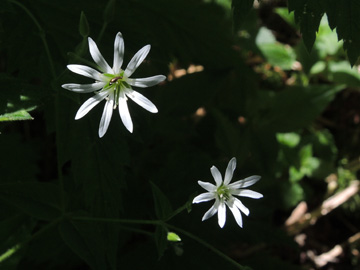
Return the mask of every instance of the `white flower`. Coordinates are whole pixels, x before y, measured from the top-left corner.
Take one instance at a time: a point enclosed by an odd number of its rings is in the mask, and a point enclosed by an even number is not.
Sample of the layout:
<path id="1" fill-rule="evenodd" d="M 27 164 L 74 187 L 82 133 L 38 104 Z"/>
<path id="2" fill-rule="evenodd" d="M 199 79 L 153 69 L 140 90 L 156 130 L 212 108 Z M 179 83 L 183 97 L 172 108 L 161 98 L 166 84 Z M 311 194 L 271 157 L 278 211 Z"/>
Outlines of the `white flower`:
<path id="1" fill-rule="evenodd" d="M 242 217 L 240 211 L 249 216 L 249 209 L 243 205 L 241 201 L 232 195 L 254 198 L 254 199 L 258 199 L 263 197 L 263 195 L 257 192 L 247 189 L 242 189 L 254 184 L 260 180 L 261 176 L 251 176 L 233 183 L 229 184 L 233 176 L 234 171 L 236 167 L 236 158 L 234 157 L 229 162 L 225 174 L 224 182 L 218 169 L 214 165 L 210 169 L 216 183 L 216 186 L 210 183 L 198 181 L 199 185 L 209 192 L 207 192 L 199 195 L 194 198 L 193 203 L 197 203 L 209 201 L 215 199 L 215 203 L 213 205 L 205 214 L 202 219 L 203 221 L 218 213 L 218 223 L 221 228 L 225 225 L 226 219 L 226 209 L 225 205 L 227 205 L 233 214 L 238 225 L 241 227 L 243 226 Z"/>
<path id="2" fill-rule="evenodd" d="M 90 67 L 82 65 L 68 65 L 67 68 L 75 73 L 94 79 L 96 82 L 89 84 L 77 84 L 73 83 L 61 85 L 68 90 L 80 93 L 84 93 L 95 92 L 95 95 L 87 100 L 79 109 L 75 117 L 76 120 L 81 118 L 87 114 L 90 110 L 100 102 L 105 99 L 106 101 L 99 128 L 99 137 L 103 137 L 108 128 L 112 116 L 113 110 L 118 106 L 121 119 L 126 128 L 131 132 L 133 131 L 133 125 L 127 104 L 127 97 L 131 98 L 136 103 L 152 113 L 157 113 L 158 111 L 155 105 L 149 100 L 141 94 L 133 90 L 131 86 L 139 87 L 143 88 L 153 86 L 166 79 L 165 75 L 160 75 L 144 78 L 129 78 L 145 58 L 150 50 L 151 45 L 146 45 L 136 53 L 128 64 L 125 70 L 121 69 L 123 61 L 124 49 L 124 42 L 120 31 L 116 36 L 114 46 L 114 50 L 113 67 L 111 68 L 101 54 L 95 42 L 90 37 L 88 38 L 90 54 L 97 65 L 100 72 Z"/>

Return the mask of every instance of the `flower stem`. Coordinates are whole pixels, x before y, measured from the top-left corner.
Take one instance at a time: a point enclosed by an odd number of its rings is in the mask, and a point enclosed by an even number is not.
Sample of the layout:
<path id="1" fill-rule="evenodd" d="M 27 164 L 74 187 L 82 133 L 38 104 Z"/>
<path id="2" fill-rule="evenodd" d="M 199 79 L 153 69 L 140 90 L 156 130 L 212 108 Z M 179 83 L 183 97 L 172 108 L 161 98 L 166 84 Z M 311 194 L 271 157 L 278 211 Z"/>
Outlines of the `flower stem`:
<path id="1" fill-rule="evenodd" d="M 56 128 L 57 134 L 56 133 L 57 156 L 57 162 L 59 182 L 60 187 L 61 203 L 62 212 L 65 213 L 65 194 L 62 174 L 60 161 L 59 148 L 60 143 L 59 138 L 60 125 L 59 124 L 60 118 L 59 91 L 57 91 L 56 94 L 55 108 L 56 114 Z M 53 80 L 57 80 L 56 76 L 55 67 L 52 59 L 44 30 L 38 21 L 28 8 L 21 3 L 15 0 L 7 0 L 16 5 L 22 9 L 30 18 L 34 23 L 39 30 L 39 34 L 45 49 L 46 54 L 48 59 Z"/>
<path id="2" fill-rule="evenodd" d="M 22 9 L 23 9 L 25 13 L 29 16 L 36 26 L 38 28 L 40 37 L 43 43 L 47 57 L 49 62 L 50 68 L 53 78 L 54 79 L 56 79 L 56 74 L 54 66 L 50 52 L 49 47 L 46 40 L 45 36 L 45 32 L 35 17 L 30 11 L 30 10 L 20 3 L 15 0 L 7 0 L 10 2 L 18 6 Z"/>
<path id="3" fill-rule="evenodd" d="M 72 220 L 85 221 L 103 222 L 110 223 L 114 223 L 133 224 L 146 224 L 159 225 L 163 224 L 163 221 L 159 220 L 140 220 L 124 219 L 102 218 L 84 217 L 71 217 Z"/>
<path id="4" fill-rule="evenodd" d="M 207 248 L 208 248 L 222 258 L 232 264 L 238 269 L 243 270 L 250 270 L 250 268 L 245 266 L 241 265 L 231 258 L 205 241 L 189 232 L 170 224 L 166 223 L 161 220 L 141 220 L 119 219 L 103 218 L 81 217 L 72 217 L 73 220 L 84 221 L 102 222 L 113 223 L 137 224 L 144 224 L 161 225 L 179 232 L 196 241 Z M 186 207 L 180 207 L 176 213 L 181 211 Z"/>
<path id="5" fill-rule="evenodd" d="M 104 22 L 101 29 L 97 39 L 97 42 L 100 42 L 107 27 L 107 24 L 108 23 Z"/>
<path id="6" fill-rule="evenodd" d="M 210 244 L 198 237 L 189 232 L 177 227 L 170 224 L 164 223 L 165 226 L 181 233 L 196 241 L 207 248 L 208 248 L 222 258 L 235 266 L 236 266 L 237 269 L 244 270 L 250 270 L 250 268 L 245 266 L 243 266 L 238 263 L 234 260 L 219 250 L 214 247 Z"/>
<path id="7" fill-rule="evenodd" d="M 9 258 L 24 247 L 25 247 L 26 244 L 32 241 L 40 236 L 45 232 L 51 228 L 55 226 L 63 220 L 63 217 L 59 217 L 59 218 L 53 220 L 41 229 L 32 235 L 27 239 L 23 242 L 14 246 L 14 247 L 10 249 L 4 253 L 0 255 L 0 264 L 4 261 Z"/>

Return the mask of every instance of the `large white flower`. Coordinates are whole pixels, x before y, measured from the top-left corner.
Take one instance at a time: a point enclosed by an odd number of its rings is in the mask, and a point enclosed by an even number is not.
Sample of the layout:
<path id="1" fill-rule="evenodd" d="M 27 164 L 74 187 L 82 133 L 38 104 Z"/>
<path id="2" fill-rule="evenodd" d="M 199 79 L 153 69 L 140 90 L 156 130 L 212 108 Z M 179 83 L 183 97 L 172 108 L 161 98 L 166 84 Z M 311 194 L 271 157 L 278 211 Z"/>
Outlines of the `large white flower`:
<path id="1" fill-rule="evenodd" d="M 216 185 L 206 182 L 198 181 L 199 185 L 208 191 L 197 196 L 193 199 L 193 203 L 197 203 L 209 201 L 215 199 L 215 203 L 213 205 L 205 214 L 202 219 L 203 221 L 218 213 L 218 223 L 221 228 L 225 225 L 226 219 L 226 204 L 233 214 L 238 225 L 241 227 L 243 226 L 242 217 L 240 211 L 249 216 L 249 209 L 243 205 L 243 204 L 239 199 L 233 196 L 240 196 L 258 199 L 263 197 L 263 195 L 257 192 L 247 189 L 242 189 L 254 184 L 260 180 L 261 176 L 251 176 L 233 183 L 229 184 L 233 176 L 234 171 L 236 167 L 236 158 L 234 157 L 229 162 L 225 174 L 224 182 L 218 169 L 214 166 L 211 167 L 211 173 L 214 178 Z"/>
<path id="2" fill-rule="evenodd" d="M 75 73 L 94 79 L 96 82 L 89 84 L 77 84 L 73 83 L 61 85 L 68 90 L 80 93 L 84 93 L 95 92 L 95 95 L 87 100 L 79 109 L 75 117 L 76 120 L 81 118 L 85 115 L 95 106 L 100 102 L 105 99 L 106 101 L 99 128 L 99 137 L 103 137 L 108 128 L 112 115 L 114 109 L 119 108 L 119 113 L 122 121 L 126 128 L 131 132 L 133 131 L 133 125 L 127 104 L 127 97 L 131 98 L 136 103 L 152 113 L 157 113 L 158 111 L 155 105 L 148 99 L 136 91 L 132 90 L 132 86 L 143 88 L 153 86 L 166 79 L 165 75 L 160 75 L 144 78 L 130 78 L 133 73 L 146 57 L 150 50 L 151 45 L 146 45 L 136 53 L 128 64 L 125 70 L 121 69 L 123 61 L 124 49 L 124 42 L 120 31 L 116 36 L 114 46 L 114 50 L 113 67 L 111 68 L 103 57 L 94 41 L 90 37 L 88 38 L 90 54 L 97 65 L 100 72 L 90 67 L 82 65 L 68 65 L 67 68 Z"/>

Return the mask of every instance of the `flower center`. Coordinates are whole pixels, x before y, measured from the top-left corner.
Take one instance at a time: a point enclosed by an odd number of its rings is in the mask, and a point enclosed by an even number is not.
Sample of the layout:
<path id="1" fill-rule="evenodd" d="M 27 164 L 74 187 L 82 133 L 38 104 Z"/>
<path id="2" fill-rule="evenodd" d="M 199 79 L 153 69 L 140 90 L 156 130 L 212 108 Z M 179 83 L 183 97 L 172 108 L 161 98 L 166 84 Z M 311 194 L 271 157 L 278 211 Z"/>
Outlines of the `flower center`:
<path id="1" fill-rule="evenodd" d="M 220 200 L 226 201 L 230 199 L 231 195 L 229 191 L 229 188 L 227 186 L 223 185 L 222 185 L 218 187 L 216 191 L 217 195 Z"/>
<path id="2" fill-rule="evenodd" d="M 127 83 L 127 79 L 124 75 L 124 70 L 121 70 L 119 74 L 108 74 L 106 73 L 102 75 L 106 76 L 109 79 L 108 84 L 102 89 L 106 89 L 106 91 L 113 91 L 114 93 L 114 109 L 116 109 L 120 95 L 120 92 L 125 89 L 131 89 L 131 86 Z"/>

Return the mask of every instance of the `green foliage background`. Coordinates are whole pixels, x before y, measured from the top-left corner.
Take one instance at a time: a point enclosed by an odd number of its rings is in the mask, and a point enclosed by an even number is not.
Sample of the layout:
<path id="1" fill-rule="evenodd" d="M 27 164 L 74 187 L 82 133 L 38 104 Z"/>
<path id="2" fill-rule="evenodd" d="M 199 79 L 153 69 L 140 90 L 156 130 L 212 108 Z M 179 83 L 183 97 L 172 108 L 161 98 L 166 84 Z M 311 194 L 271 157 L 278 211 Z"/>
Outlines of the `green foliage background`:
<path id="1" fill-rule="evenodd" d="M 359 103 L 360 75 L 356 65 L 360 50 L 360 24 L 353 14 L 360 14 L 359 1 L 288 1 L 288 7 L 282 1 L 260 1 L 236 0 L 207 1 L 203 0 L 59 1 L 35 0 L 28 1 L 2 0 L 0 7 L 0 269 L 182 269 L 186 267 L 206 269 L 243 269 L 247 266 L 254 269 L 297 269 L 308 265 L 299 259 L 300 248 L 283 228 L 284 222 L 299 201 L 306 201 L 313 209 L 328 197 L 326 178 L 335 173 L 339 190 L 347 187 L 356 176 L 360 167 L 356 162 L 359 158 Z M 168 80 L 160 85 L 140 91 L 157 105 L 159 114 L 151 115 L 129 101 L 129 107 L 134 125 L 134 134 L 129 134 L 116 112 L 113 117 L 107 134 L 100 140 L 97 132 L 103 105 L 98 105 L 81 120 L 73 120 L 78 108 L 92 94 L 77 94 L 61 88 L 62 83 L 90 83 L 87 79 L 72 73 L 65 68 L 68 63 L 92 65 L 87 42 L 88 35 L 94 39 L 105 58 L 111 63 L 114 37 L 120 30 L 125 40 L 125 65 L 143 45 L 151 44 L 152 48 L 146 60 L 135 73 L 137 78 L 161 74 L 168 75 Z M 223 173 L 231 157 L 237 157 L 236 180 L 252 175 L 261 175 L 263 179 L 252 188 L 265 196 L 260 200 L 243 200 L 250 210 L 250 217 L 244 217 L 244 229 L 239 228 L 228 210 L 226 227 L 219 229 L 216 216 L 203 223 L 201 217 L 211 204 L 190 205 L 193 197 L 202 191 L 196 180 L 213 182 L 209 169 L 214 164 Z M 355 197 L 336 213 L 355 226 L 359 226 L 359 198 Z M 359 267 L 357 259 L 348 254 L 344 266 Z M 326 243 L 327 248 L 351 235 L 344 229 L 341 238 Z M 178 242 L 167 240 L 167 232 L 174 232 L 182 239 Z M 188 71 L 189 65 L 202 66 L 199 72 Z M 179 70 L 188 70 L 184 76 L 177 76 Z M 323 230 L 325 236 L 332 231 Z"/>

